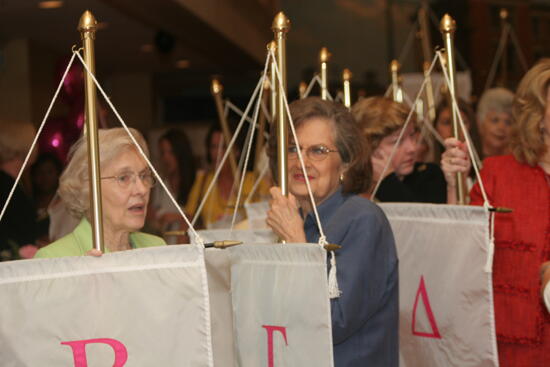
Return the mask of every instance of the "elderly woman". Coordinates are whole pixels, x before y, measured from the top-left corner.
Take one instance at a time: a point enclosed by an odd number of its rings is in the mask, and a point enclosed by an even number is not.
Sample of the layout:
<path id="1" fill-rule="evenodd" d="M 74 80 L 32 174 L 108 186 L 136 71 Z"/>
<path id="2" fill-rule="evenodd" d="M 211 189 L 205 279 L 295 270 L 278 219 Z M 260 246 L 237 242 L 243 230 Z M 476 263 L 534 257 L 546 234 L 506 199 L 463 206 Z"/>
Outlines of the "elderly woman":
<path id="1" fill-rule="evenodd" d="M 288 153 L 288 176 L 289 197 L 284 197 L 278 187 L 271 188 L 272 200 L 267 223 L 280 237 L 288 242 L 317 242 L 320 235 L 309 199 L 304 175 L 298 159 L 297 150 L 301 151 L 322 226 L 328 241 L 343 246 L 336 253 L 338 264 L 337 278 L 341 292 L 340 297 L 331 300 L 332 323 L 335 366 L 398 366 L 398 273 L 396 251 L 392 232 L 386 217 L 379 207 L 367 199 L 356 194 L 366 191 L 370 184 L 369 162 L 360 133 L 352 116 L 345 107 L 317 98 L 308 98 L 293 102 L 289 107 L 297 131 L 298 145 L 292 140 Z M 274 133 L 270 145 L 270 162 L 273 169 L 276 159 Z"/>
<path id="2" fill-rule="evenodd" d="M 418 136 L 415 117 L 409 122 L 396 149 L 390 163 L 385 171 L 384 170 L 406 122 L 410 110 L 404 105 L 384 97 L 371 97 L 357 102 L 352 109 L 352 113 L 359 125 L 367 144 L 373 152 L 371 158 L 374 182 L 382 181 L 376 194 L 377 199 L 384 202 L 413 202 L 446 203 L 446 183 L 441 169 L 436 165 L 431 163 L 415 162 L 418 148 Z M 370 196 L 371 192 L 365 193 Z"/>
<path id="3" fill-rule="evenodd" d="M 550 223 L 550 59 L 543 59 L 528 71 L 519 84 L 512 108 L 514 121 L 510 144 L 512 155 L 497 156 L 486 159 L 480 175 L 491 206 L 512 208 L 512 213 L 496 213 L 495 224 L 495 252 L 493 272 L 494 301 L 499 358 L 501 366 L 550 366 L 550 320 L 543 309 L 539 291 L 541 286 L 539 272 L 540 263 L 550 260 L 550 239 L 548 230 Z M 454 173 L 458 171 L 465 172 L 470 165 L 464 144 L 450 138 L 446 143 L 447 149 L 442 159 L 442 165 L 450 185 L 454 185 Z M 483 205 L 483 200 L 480 187 L 477 183 L 470 193 L 472 205 Z"/>
<path id="4" fill-rule="evenodd" d="M 121 128 L 99 129 L 99 137 L 104 241 L 106 253 L 144 247 L 164 245 L 164 241 L 158 237 L 138 232 L 144 225 L 150 191 L 155 181 L 147 164 L 138 151 L 125 130 Z M 70 161 L 60 179 L 58 194 L 73 215 L 81 220 L 73 232 L 38 251 L 35 257 L 41 258 L 85 255 L 89 253 L 94 255 L 92 240 L 92 229 L 90 223 L 90 209 L 87 147 L 85 137 L 81 137 L 71 149 Z M 141 134 L 134 129 L 130 129 L 143 151 L 148 154 L 147 146 Z"/>
<path id="5" fill-rule="evenodd" d="M 509 143 L 512 124 L 512 104 L 514 96 L 512 92 L 504 88 L 492 88 L 484 92 L 478 105 L 477 114 L 477 120 L 482 149 L 482 156 L 487 157 L 497 155 L 509 154 Z"/>

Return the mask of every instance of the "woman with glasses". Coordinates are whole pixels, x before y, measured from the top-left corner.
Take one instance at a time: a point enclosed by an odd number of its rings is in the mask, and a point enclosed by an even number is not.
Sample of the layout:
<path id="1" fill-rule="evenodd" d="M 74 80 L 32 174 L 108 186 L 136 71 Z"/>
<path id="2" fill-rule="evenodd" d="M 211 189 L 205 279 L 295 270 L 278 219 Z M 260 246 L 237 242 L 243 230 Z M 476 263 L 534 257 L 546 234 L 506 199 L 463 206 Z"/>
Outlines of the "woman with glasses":
<path id="1" fill-rule="evenodd" d="M 291 103 L 290 110 L 297 133 L 299 145 L 291 139 L 288 152 L 288 186 L 290 193 L 288 197 L 282 196 L 280 188 L 274 187 L 270 190 L 272 197 L 267 223 L 286 242 L 318 242 L 320 234 L 309 197 L 304 174 L 298 158 L 298 149 L 302 153 L 307 176 L 327 241 L 342 246 L 335 252 L 338 265 L 337 278 L 341 295 L 331 300 L 331 311 L 335 366 L 398 366 L 398 273 L 396 251 L 392 232 L 386 217 L 379 207 L 367 199 L 358 195 L 370 186 L 371 168 L 360 133 L 352 116 L 344 106 L 316 98 L 307 98 Z M 269 153 L 272 171 L 276 178 L 276 134 L 271 134 Z"/>
<path id="2" fill-rule="evenodd" d="M 415 116 L 412 117 L 403 133 L 403 129 L 410 110 L 404 105 L 384 97 L 371 97 L 358 102 L 352 107 L 352 112 L 359 125 L 367 144 L 372 151 L 371 160 L 373 167 L 373 177 L 374 185 L 381 180 L 376 196 L 377 199 L 383 202 L 409 202 L 446 203 L 446 182 L 442 171 L 436 164 L 420 162 L 415 162 L 419 147 L 418 136 Z M 401 133 L 402 135 L 389 164 L 388 162 Z M 365 194 L 370 197 L 374 186 Z"/>
<path id="3" fill-rule="evenodd" d="M 99 129 L 100 165 L 105 253 L 131 249 L 163 245 L 166 244 L 161 238 L 144 233 L 138 232 L 144 225 L 150 191 L 155 182 L 152 173 L 125 130 L 121 128 Z M 93 250 L 90 206 L 87 149 L 86 139 L 83 135 L 71 149 L 69 164 L 61 175 L 58 193 L 67 208 L 80 222 L 73 232 L 45 247 L 39 250 L 35 256 L 39 258 L 87 255 L 98 255 L 97 251 Z M 148 150 L 145 140 L 137 130 L 130 129 L 143 151 L 148 155 Z"/>

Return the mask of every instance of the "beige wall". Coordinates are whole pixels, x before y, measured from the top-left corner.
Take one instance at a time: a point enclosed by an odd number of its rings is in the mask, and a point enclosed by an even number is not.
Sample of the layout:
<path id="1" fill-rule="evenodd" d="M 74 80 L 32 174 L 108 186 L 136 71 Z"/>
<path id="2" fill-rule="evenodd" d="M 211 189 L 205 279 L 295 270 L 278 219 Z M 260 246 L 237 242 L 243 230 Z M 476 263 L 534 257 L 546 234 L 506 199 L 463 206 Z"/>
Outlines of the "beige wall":
<path id="1" fill-rule="evenodd" d="M 25 39 L 18 39 L 7 42 L 2 48 L 3 63 L 0 67 L 0 121 L 10 120 L 23 121 L 32 121 L 31 105 L 32 99 L 31 93 L 30 62 L 29 41 Z"/>
<path id="2" fill-rule="evenodd" d="M 135 128 L 145 133 L 154 126 L 153 105 L 152 79 L 149 74 L 139 74 L 125 74 L 113 75 L 107 79 L 108 92 L 112 102 L 127 125 Z M 120 122 L 114 117 L 109 119 L 113 126 L 120 126 Z"/>

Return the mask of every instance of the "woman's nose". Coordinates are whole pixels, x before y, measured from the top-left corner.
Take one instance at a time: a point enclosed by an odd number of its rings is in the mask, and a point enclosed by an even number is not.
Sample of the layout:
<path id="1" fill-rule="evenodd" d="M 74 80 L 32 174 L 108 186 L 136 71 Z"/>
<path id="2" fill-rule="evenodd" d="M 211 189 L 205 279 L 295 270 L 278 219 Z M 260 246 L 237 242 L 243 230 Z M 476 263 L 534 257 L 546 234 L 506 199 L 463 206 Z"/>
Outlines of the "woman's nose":
<path id="1" fill-rule="evenodd" d="M 150 188 L 138 175 L 136 178 L 135 176 L 135 181 L 133 182 L 132 189 L 133 193 L 140 195 L 142 195 L 148 192 Z"/>

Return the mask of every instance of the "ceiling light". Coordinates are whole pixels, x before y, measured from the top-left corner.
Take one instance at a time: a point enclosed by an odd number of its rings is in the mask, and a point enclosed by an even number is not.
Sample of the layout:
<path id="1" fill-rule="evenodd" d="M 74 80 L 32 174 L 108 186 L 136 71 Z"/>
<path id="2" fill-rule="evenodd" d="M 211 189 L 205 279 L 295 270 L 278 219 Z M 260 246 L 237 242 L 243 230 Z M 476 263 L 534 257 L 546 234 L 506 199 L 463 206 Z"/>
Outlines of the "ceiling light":
<path id="1" fill-rule="evenodd" d="M 180 69 L 184 69 L 189 67 L 190 65 L 190 64 L 189 60 L 183 59 L 176 61 L 176 67 Z"/>
<path id="2" fill-rule="evenodd" d="M 151 44 L 143 44 L 140 48 L 141 51 L 145 53 L 149 53 L 154 51 L 154 46 Z"/>
<path id="3" fill-rule="evenodd" d="M 63 6 L 63 1 L 53 0 L 49 0 L 51 1 L 41 1 L 38 3 L 38 7 L 42 9 L 52 9 L 59 8 Z"/>

